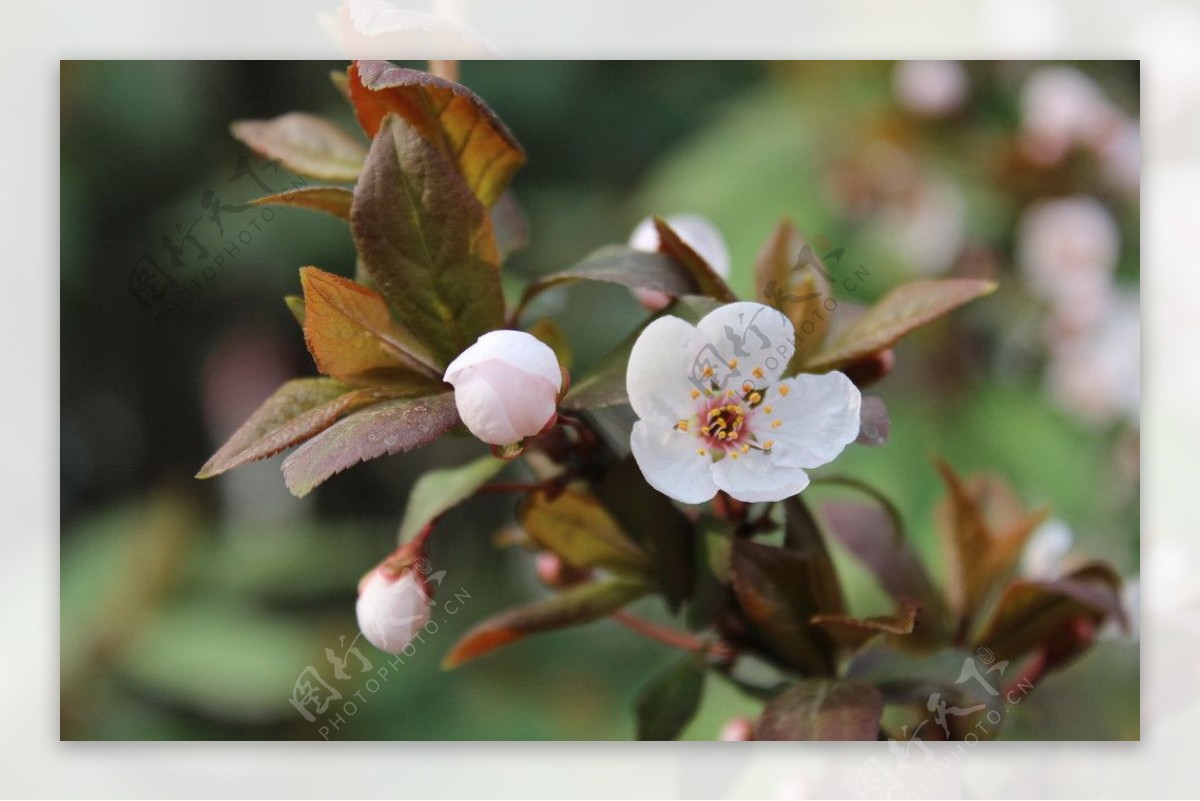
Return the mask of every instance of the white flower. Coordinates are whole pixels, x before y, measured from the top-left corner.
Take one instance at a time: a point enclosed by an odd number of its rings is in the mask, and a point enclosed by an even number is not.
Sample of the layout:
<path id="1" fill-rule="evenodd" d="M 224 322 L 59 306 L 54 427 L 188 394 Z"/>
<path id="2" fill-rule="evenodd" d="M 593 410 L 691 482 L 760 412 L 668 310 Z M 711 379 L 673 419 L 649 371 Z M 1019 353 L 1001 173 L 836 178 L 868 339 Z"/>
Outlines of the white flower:
<path id="1" fill-rule="evenodd" d="M 640 418 L 631 433 L 631 450 L 647 481 L 661 492 L 684 503 L 703 503 L 721 490 L 744 502 L 780 500 L 802 491 L 810 481 L 804 470 L 831 462 L 859 433 L 861 397 L 857 388 L 840 372 L 780 379 L 794 347 L 794 330 L 787 318 L 775 309 L 752 302 L 739 302 L 723 306 L 704 317 L 696 327 L 674 316 L 663 316 L 647 326 L 634 345 L 627 369 L 627 390 L 633 410 Z"/>
<path id="2" fill-rule="evenodd" d="M 1110 104 L 1094 81 L 1082 72 L 1072 67 L 1053 66 L 1040 68 L 1031 73 L 1024 86 L 1020 97 L 1022 134 L 1021 144 L 1027 155 L 1039 164 L 1051 165 L 1059 162 L 1074 145 L 1096 146 L 1119 121 L 1119 115 Z"/>
<path id="3" fill-rule="evenodd" d="M 492 445 L 509 445 L 541 432 L 556 417 L 556 405 L 563 378 L 562 372 L 552 349 L 527 332 L 500 330 L 484 334 L 448 366 L 443 380 L 454 386 L 456 407 L 463 422 L 476 437 Z"/>
<path id="4" fill-rule="evenodd" d="M 898 102 L 914 113 L 935 117 L 946 115 L 960 108 L 966 99 L 969 89 L 969 78 L 961 62 L 949 60 L 915 60 L 899 62 L 893 74 L 893 87 Z"/>
<path id="5" fill-rule="evenodd" d="M 685 243 L 711 266 L 715 272 L 723 278 L 728 278 L 731 267 L 731 260 L 725 241 L 719 230 L 706 218 L 693 214 L 678 214 L 663 218 Z M 635 227 L 628 242 L 630 248 L 647 252 L 658 252 L 660 239 L 652 217 L 646 217 Z M 635 289 L 634 294 L 642 305 L 652 311 L 659 311 L 670 303 L 672 297 L 666 293 L 653 290 Z"/>
<path id="6" fill-rule="evenodd" d="M 356 611 L 358 625 L 364 636 L 379 649 L 391 653 L 399 653 L 429 621 L 431 600 L 423 574 L 409 567 L 397 577 L 387 567 L 380 565 L 360 582 Z"/>

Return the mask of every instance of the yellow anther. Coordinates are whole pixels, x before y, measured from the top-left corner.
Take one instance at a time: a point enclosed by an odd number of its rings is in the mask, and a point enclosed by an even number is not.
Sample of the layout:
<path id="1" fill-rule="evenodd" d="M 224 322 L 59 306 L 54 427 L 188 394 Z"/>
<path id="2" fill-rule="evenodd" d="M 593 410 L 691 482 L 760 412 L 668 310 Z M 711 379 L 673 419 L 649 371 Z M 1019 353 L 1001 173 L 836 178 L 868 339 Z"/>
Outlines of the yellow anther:
<path id="1" fill-rule="evenodd" d="M 692 399 L 698 399 L 700 395 L 700 391 L 696 389 L 692 389 L 690 394 Z"/>
<path id="2" fill-rule="evenodd" d="M 718 431 L 716 437 L 720 440 L 725 440 L 728 436 L 725 431 Z"/>
<path id="3" fill-rule="evenodd" d="M 754 385 L 750 382 L 743 382 L 742 388 L 744 392 L 750 392 L 754 389 Z"/>
<path id="4" fill-rule="evenodd" d="M 702 373 L 702 377 L 707 378 L 714 376 L 714 371 L 712 367 L 706 365 L 703 369 Z"/>
<path id="5" fill-rule="evenodd" d="M 697 454 L 701 456 L 703 456 L 707 455 L 707 453 L 706 449 L 701 448 L 697 450 Z"/>
<path id="6" fill-rule="evenodd" d="M 730 457 L 735 460 L 738 459 L 739 455 L 736 451 L 731 451 L 729 454 Z"/>
<path id="7" fill-rule="evenodd" d="M 782 420 L 777 419 L 771 422 L 771 427 L 774 428 L 779 428 L 782 424 Z"/>
<path id="8" fill-rule="evenodd" d="M 746 453 L 750 450 L 750 446 L 747 444 L 743 444 L 741 447 L 741 453 Z"/>
<path id="9" fill-rule="evenodd" d="M 763 409 L 764 413 L 769 415 L 773 413 L 773 407 L 771 406 L 764 406 Z"/>
<path id="10" fill-rule="evenodd" d="M 748 399 L 751 404 L 756 404 L 760 403 L 762 399 L 762 395 L 757 392 L 752 392 Z"/>
<path id="11" fill-rule="evenodd" d="M 783 396 L 787 396 L 790 392 L 790 388 L 787 384 L 783 384 L 778 386 L 778 390 L 779 394 Z"/>
<path id="12" fill-rule="evenodd" d="M 765 377 L 763 370 L 759 367 L 755 367 L 752 372 L 755 377 L 761 379 Z"/>
<path id="13" fill-rule="evenodd" d="M 768 440 L 763 443 L 762 449 L 766 450 L 770 450 L 773 446 L 773 440 Z"/>
<path id="14" fill-rule="evenodd" d="M 728 364 L 731 369 L 736 369 L 738 364 L 738 360 L 736 358 L 731 360 L 730 360 Z"/>
<path id="15" fill-rule="evenodd" d="M 680 420 L 675 427 L 679 430 L 685 432 L 689 430 L 689 420 Z"/>

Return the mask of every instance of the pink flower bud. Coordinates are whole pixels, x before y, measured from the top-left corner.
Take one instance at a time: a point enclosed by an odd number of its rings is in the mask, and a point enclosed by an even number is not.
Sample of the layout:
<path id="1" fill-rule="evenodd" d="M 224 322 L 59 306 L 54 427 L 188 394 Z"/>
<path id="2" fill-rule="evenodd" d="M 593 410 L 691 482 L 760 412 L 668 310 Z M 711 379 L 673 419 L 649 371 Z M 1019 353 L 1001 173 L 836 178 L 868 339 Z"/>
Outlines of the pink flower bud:
<path id="1" fill-rule="evenodd" d="M 400 653 L 420 630 L 430 621 L 431 595 L 423 574 L 415 568 L 406 568 L 397 575 L 385 564 L 377 567 L 360 582 L 356 613 L 359 627 L 366 639 L 381 650 L 392 653 Z"/>
<path id="2" fill-rule="evenodd" d="M 734 717 L 727 722 L 722 730 L 720 737 L 721 741 L 750 741 L 754 740 L 753 723 L 748 717 Z"/>
<path id="3" fill-rule="evenodd" d="M 499 446 L 511 445 L 541 432 L 555 418 L 558 395 L 562 386 L 563 374 L 553 351 L 546 345 L 528 333 L 510 330 L 500 330 L 484 334 L 449 365 L 443 379 L 454 386 L 457 409 L 463 422 L 474 435 L 486 443 Z"/>

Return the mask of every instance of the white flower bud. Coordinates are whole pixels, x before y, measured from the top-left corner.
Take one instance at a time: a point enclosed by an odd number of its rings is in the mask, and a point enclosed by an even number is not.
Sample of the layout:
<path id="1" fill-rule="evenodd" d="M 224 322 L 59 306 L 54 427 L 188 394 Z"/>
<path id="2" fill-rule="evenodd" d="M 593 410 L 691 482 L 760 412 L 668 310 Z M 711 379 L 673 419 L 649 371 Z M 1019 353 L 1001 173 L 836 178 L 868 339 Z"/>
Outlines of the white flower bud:
<path id="1" fill-rule="evenodd" d="M 397 578 L 385 565 L 380 565 L 360 582 L 356 613 L 359 627 L 366 639 L 382 651 L 399 654 L 420 630 L 429 622 L 431 598 L 424 576 L 418 571 L 411 568 L 402 571 Z"/>
<path id="2" fill-rule="evenodd" d="M 731 260 L 725 241 L 719 230 L 706 218 L 693 214 L 680 214 L 664 217 L 665 221 L 685 243 L 711 266 L 715 272 L 723 278 L 728 278 L 731 267 Z M 658 252 L 660 239 L 652 217 L 646 217 L 635 227 L 628 242 L 630 248 L 647 252 Z M 666 307 L 672 301 L 669 294 L 655 290 L 634 289 L 633 293 L 640 303 L 649 310 L 656 311 Z"/>
<path id="3" fill-rule="evenodd" d="M 540 432 L 555 419 L 558 395 L 563 381 L 562 371 L 552 349 L 527 332 L 500 330 L 484 334 L 449 365 L 443 379 L 454 386 L 456 406 L 463 422 L 476 437 L 489 444 L 499 446 L 511 445 Z"/>

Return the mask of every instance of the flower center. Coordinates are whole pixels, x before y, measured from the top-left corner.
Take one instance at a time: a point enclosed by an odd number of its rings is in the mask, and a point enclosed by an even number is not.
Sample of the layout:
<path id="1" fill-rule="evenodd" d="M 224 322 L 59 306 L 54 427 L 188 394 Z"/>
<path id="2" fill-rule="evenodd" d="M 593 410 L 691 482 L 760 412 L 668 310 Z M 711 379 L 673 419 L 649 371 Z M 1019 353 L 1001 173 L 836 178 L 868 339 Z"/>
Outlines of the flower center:
<path id="1" fill-rule="evenodd" d="M 739 390 L 729 389 L 722 394 L 714 383 L 712 390 L 691 390 L 691 398 L 700 404 L 694 417 L 679 420 L 674 427 L 677 431 L 696 437 L 701 442 L 696 454 L 718 461 L 727 456 L 736 459 L 753 451 L 769 453 L 774 445 L 774 440 L 759 438 L 758 433 L 769 433 L 782 425 L 782 420 L 774 416 L 775 410 L 766 396 L 772 392 L 785 397 L 789 389 L 787 384 L 756 387 L 753 382 L 746 381 Z M 757 369 L 753 371 L 756 378 L 761 378 L 762 371 Z"/>
<path id="2" fill-rule="evenodd" d="M 724 405 L 714 407 L 708 411 L 702 431 L 712 445 L 733 445 L 740 438 L 746 415 L 741 405 L 736 403 L 729 403 Z"/>

